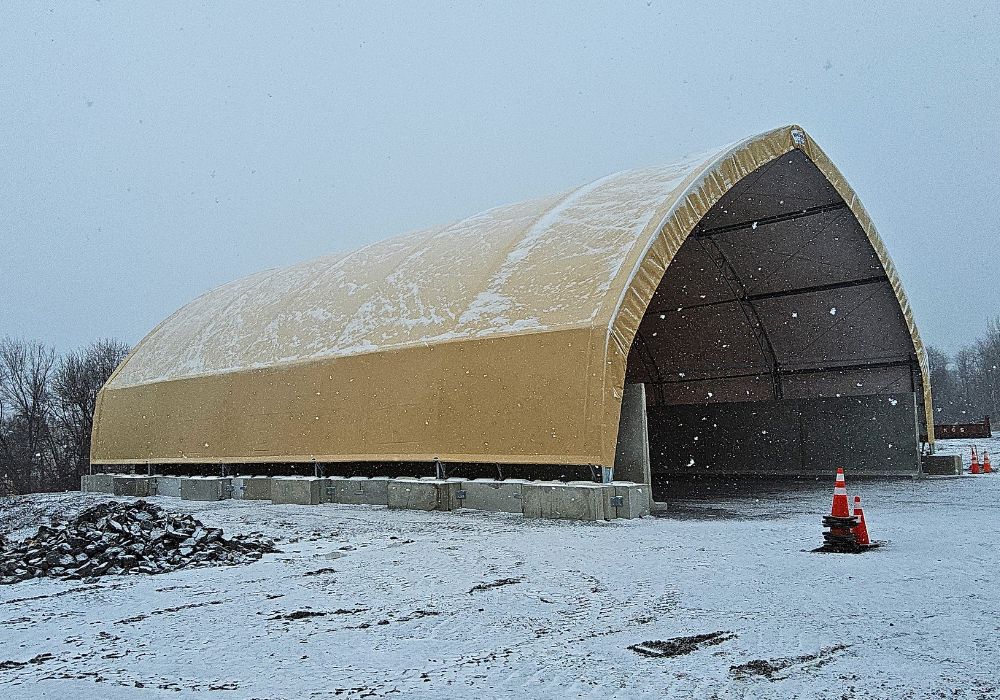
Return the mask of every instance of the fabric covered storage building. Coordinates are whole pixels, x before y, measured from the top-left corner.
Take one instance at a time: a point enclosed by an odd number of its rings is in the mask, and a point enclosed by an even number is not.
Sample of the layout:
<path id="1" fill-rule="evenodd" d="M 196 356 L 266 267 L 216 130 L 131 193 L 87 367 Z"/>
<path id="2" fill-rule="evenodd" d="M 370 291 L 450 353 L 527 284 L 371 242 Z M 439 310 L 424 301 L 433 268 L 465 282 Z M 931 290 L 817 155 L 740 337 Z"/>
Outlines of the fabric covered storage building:
<path id="1" fill-rule="evenodd" d="M 395 461 L 545 465 L 612 465 L 616 460 L 623 393 L 633 397 L 628 420 L 646 423 L 654 471 L 811 471 L 848 458 L 856 471 L 917 471 L 917 420 L 932 421 L 925 355 L 899 279 L 869 216 L 838 170 L 801 128 L 790 125 L 676 164 L 615 174 L 559 195 L 493 209 L 451 224 L 244 278 L 209 292 L 177 311 L 145 337 L 99 393 L 91 456 L 97 464 L 361 463 Z M 816 444 L 824 447 L 819 463 L 810 453 Z"/>

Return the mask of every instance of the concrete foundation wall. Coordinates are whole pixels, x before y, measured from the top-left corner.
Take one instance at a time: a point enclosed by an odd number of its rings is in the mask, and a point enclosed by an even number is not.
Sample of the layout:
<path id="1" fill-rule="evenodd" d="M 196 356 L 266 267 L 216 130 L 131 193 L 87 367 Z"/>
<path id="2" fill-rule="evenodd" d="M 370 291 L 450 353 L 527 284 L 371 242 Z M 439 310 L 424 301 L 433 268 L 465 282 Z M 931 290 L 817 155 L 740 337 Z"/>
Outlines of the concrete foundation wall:
<path id="1" fill-rule="evenodd" d="M 332 503 L 355 505 L 388 505 L 388 485 L 390 481 L 388 477 L 346 477 L 344 478 L 331 478 L 328 487 L 331 493 L 328 499 Z"/>
<path id="2" fill-rule="evenodd" d="M 501 481 L 489 479 L 476 479 L 462 482 L 462 490 L 466 493 L 462 503 L 462 507 L 481 511 L 496 512 L 522 513 L 522 486 L 526 481 L 514 479 Z"/>
<path id="3" fill-rule="evenodd" d="M 919 471 L 919 448 L 915 393 L 893 395 L 787 400 L 775 402 L 727 403 L 649 407 L 650 451 L 654 473 L 712 475 L 752 474 L 767 475 L 800 475 L 827 474 L 841 466 L 854 475 L 916 475 Z"/>
<path id="4" fill-rule="evenodd" d="M 147 497 L 156 495 L 156 482 L 155 478 L 147 476 L 129 475 L 117 475 L 113 477 L 112 488 L 112 493 L 117 496 Z"/>
<path id="5" fill-rule="evenodd" d="M 922 469 L 925 474 L 938 476 L 945 475 L 961 475 L 964 471 L 962 455 L 924 455 L 922 458 Z"/>
<path id="6" fill-rule="evenodd" d="M 603 519 L 610 519 L 614 517 L 615 507 L 613 503 L 613 499 L 616 494 L 615 489 L 610 483 L 604 484 L 599 484 L 592 481 L 569 481 L 564 486 L 568 488 L 573 488 L 583 486 L 595 490 L 602 502 L 601 510 Z M 558 491 L 550 493 L 549 497 L 554 503 L 560 505 L 564 495 Z M 575 492 L 566 492 L 566 495 L 575 498 Z"/>
<path id="7" fill-rule="evenodd" d="M 524 516 L 530 518 L 545 518 L 596 521 L 605 519 L 605 500 L 609 486 L 594 483 L 566 484 L 558 482 L 528 482 L 522 485 L 522 503 Z"/>
<path id="8" fill-rule="evenodd" d="M 626 519 L 630 519 L 648 516 L 651 511 L 651 486 L 644 484 L 617 482 L 612 484 L 617 499 L 614 504 L 614 508 L 612 517 Z"/>
<path id="9" fill-rule="evenodd" d="M 114 475 L 110 474 L 92 474 L 81 476 L 81 491 L 85 492 L 104 493 L 110 494 L 113 493 L 113 481 Z"/>
<path id="10" fill-rule="evenodd" d="M 180 483 L 181 477 L 176 477 L 160 475 L 156 475 L 156 495 L 160 496 L 180 498 Z"/>
<path id="11" fill-rule="evenodd" d="M 388 508 L 434 511 L 451 511 L 461 506 L 458 493 L 462 485 L 461 480 L 413 479 L 391 479 L 388 484 Z"/>
<path id="12" fill-rule="evenodd" d="M 521 513 L 528 518 L 552 518 L 591 521 L 642 517 L 650 513 L 650 489 L 648 485 L 617 481 L 607 484 L 584 481 L 577 482 L 479 479 L 474 480 L 422 478 L 355 477 L 263 476 L 221 477 L 191 477 L 96 474 L 81 477 L 81 490 L 141 497 L 157 495 L 199 501 L 216 501 L 228 498 L 251 500 L 270 500 L 276 504 L 315 505 L 328 502 L 346 504 L 388 506 L 392 508 L 432 511 L 446 511 L 461 508 L 493 512 Z"/>
<path id="13" fill-rule="evenodd" d="M 271 500 L 271 478 L 266 476 L 241 476 L 232 478 L 233 493 L 232 498 L 242 500 Z"/>
<path id="14" fill-rule="evenodd" d="M 298 476 L 280 476 L 271 478 L 270 490 L 272 503 L 277 504 L 312 505 L 319 505 L 328 482 L 325 478 Z"/>
<path id="15" fill-rule="evenodd" d="M 231 479 L 223 477 L 180 477 L 180 496 L 182 500 L 205 501 L 217 501 L 229 498 L 231 494 Z"/>

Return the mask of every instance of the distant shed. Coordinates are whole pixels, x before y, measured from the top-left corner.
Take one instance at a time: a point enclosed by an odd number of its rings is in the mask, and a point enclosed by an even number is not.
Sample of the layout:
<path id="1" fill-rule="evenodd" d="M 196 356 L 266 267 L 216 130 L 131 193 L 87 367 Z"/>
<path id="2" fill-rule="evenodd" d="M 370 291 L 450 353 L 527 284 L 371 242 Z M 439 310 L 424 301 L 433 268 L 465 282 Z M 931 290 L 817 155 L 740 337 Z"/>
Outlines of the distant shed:
<path id="1" fill-rule="evenodd" d="M 493 209 L 463 220 L 282 269 L 265 271 L 212 290 L 173 314 L 145 337 L 105 386 L 98 399 L 91 456 L 96 464 L 219 464 L 406 461 L 492 464 L 612 466 L 621 433 L 648 439 L 654 473 L 809 473 L 839 465 L 870 473 L 917 472 L 918 421 L 934 439 L 926 358 L 903 289 L 876 228 L 843 176 L 801 128 L 790 125 L 676 164 L 617 173 L 559 195 Z"/>

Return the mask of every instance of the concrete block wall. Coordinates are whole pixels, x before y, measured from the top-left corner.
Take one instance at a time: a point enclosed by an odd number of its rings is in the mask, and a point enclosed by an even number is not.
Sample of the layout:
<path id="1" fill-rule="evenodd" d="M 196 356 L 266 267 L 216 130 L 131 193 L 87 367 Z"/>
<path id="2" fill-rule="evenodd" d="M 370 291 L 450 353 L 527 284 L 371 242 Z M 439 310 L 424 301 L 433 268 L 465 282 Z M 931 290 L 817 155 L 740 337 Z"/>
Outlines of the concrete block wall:
<path id="1" fill-rule="evenodd" d="M 521 513 L 528 518 L 550 518 L 592 521 L 642 517 L 650 513 L 650 491 L 647 485 L 628 482 L 597 483 L 586 481 L 575 482 L 512 480 L 363 477 L 257 476 L 228 477 L 202 476 L 186 477 L 96 474 L 83 476 L 81 490 L 127 496 L 146 497 L 156 495 L 199 501 L 218 501 L 230 498 L 248 500 L 268 500 L 276 504 L 316 505 L 323 503 L 387 506 L 391 508 L 431 511 L 449 511 L 461 508 L 494 512 Z"/>
<path id="2" fill-rule="evenodd" d="M 232 478 L 233 494 L 232 498 L 242 500 L 271 500 L 271 478 L 264 476 L 241 476 Z"/>
<path id="3" fill-rule="evenodd" d="M 463 480 L 461 488 L 464 493 L 462 508 L 492 512 L 522 513 L 522 487 L 526 480 L 516 479 L 500 481 L 488 479 Z"/>
<path id="4" fill-rule="evenodd" d="M 611 519 L 615 510 L 612 502 L 615 495 L 615 488 L 609 484 L 598 484 L 592 481 L 571 481 L 566 484 L 572 486 L 584 486 L 594 488 L 600 497 L 602 504 L 603 519 Z"/>
<path id="5" fill-rule="evenodd" d="M 156 482 L 156 495 L 170 497 L 180 498 L 180 483 L 181 477 L 166 476 L 162 475 L 155 476 Z"/>
<path id="6" fill-rule="evenodd" d="M 646 484 L 627 482 L 614 482 L 610 485 L 614 488 L 616 498 L 614 505 L 613 518 L 629 519 L 650 516 L 652 501 L 651 487 Z"/>
<path id="7" fill-rule="evenodd" d="M 113 493 L 113 481 L 114 475 L 110 474 L 91 474 L 81 476 L 81 492 L 104 493 L 110 494 Z"/>
<path id="8" fill-rule="evenodd" d="M 231 498 L 231 478 L 225 477 L 208 477 L 197 476 L 193 477 L 180 477 L 180 496 L 182 500 L 205 501 L 217 501 Z"/>
<path id="9" fill-rule="evenodd" d="M 950 476 L 963 474 L 964 469 L 962 456 L 958 455 L 924 455 L 921 460 L 923 472 L 928 475 L 935 476 Z"/>
<path id="10" fill-rule="evenodd" d="M 407 509 L 431 511 L 449 511 L 460 507 L 460 502 L 458 497 L 462 484 L 460 480 L 449 480 L 402 478 L 389 480 L 388 487 L 388 507 L 394 509 Z"/>
<path id="11" fill-rule="evenodd" d="M 522 499 L 523 515 L 528 518 L 546 518 L 596 521 L 605 519 L 605 505 L 606 489 L 601 484 L 589 483 L 565 484 L 561 482 L 528 482 L 522 485 Z"/>
<path id="12" fill-rule="evenodd" d="M 270 481 L 271 503 L 278 504 L 309 505 L 319 505 L 328 483 L 327 479 L 318 477 L 298 476 L 275 476 Z"/>
<path id="13" fill-rule="evenodd" d="M 390 479 L 386 477 L 345 477 L 343 478 L 330 478 L 328 488 L 329 502 L 341 504 L 388 506 L 388 486 Z"/>
<path id="14" fill-rule="evenodd" d="M 336 503 L 335 499 L 336 490 L 333 484 L 334 481 L 343 480 L 347 477 L 337 476 L 332 476 L 330 477 L 325 477 L 325 482 L 320 497 L 320 503 Z"/>
<path id="15" fill-rule="evenodd" d="M 155 477 L 135 475 L 114 475 L 112 481 L 112 493 L 117 496 L 148 497 L 156 495 L 156 481 Z"/>

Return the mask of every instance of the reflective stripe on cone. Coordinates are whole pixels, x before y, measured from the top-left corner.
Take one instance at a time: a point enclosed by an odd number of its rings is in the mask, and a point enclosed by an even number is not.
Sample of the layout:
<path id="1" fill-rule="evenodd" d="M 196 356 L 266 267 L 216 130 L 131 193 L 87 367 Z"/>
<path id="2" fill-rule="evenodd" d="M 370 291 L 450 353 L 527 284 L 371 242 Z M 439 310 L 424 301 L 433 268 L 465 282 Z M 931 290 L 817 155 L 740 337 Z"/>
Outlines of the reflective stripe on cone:
<path id="1" fill-rule="evenodd" d="M 838 468 L 831 511 L 831 517 L 845 518 L 850 516 L 845 476 L 843 468 Z"/>

